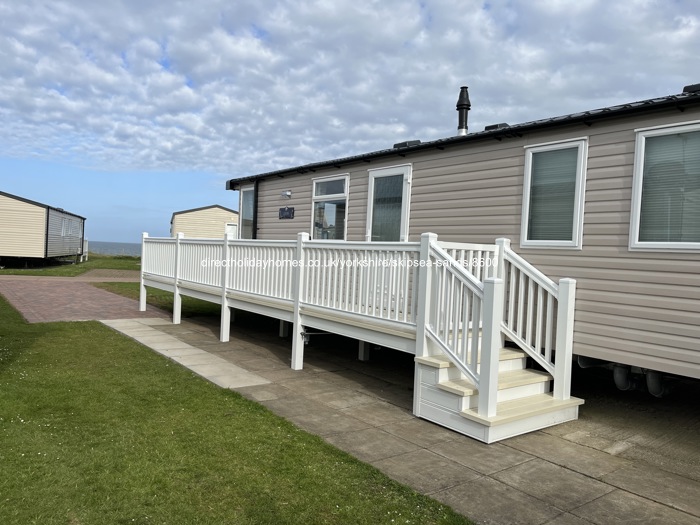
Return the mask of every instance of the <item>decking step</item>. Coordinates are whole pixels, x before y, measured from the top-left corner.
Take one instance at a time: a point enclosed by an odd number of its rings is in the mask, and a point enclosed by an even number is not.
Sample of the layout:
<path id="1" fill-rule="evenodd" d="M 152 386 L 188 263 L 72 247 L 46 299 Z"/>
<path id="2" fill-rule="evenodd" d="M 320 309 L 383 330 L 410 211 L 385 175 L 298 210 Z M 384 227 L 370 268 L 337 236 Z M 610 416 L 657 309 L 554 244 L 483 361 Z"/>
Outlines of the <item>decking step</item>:
<path id="1" fill-rule="evenodd" d="M 521 386 L 534 384 L 548 381 L 552 379 L 550 375 L 546 373 L 530 369 L 522 369 L 524 370 L 505 371 L 499 373 L 498 386 L 498 390 L 504 390 Z M 466 379 L 441 380 L 436 386 L 440 389 L 463 397 L 474 395 L 478 393 L 476 386 Z"/>
<path id="2" fill-rule="evenodd" d="M 567 400 L 558 400 L 553 398 L 552 394 L 546 393 L 498 403 L 496 416 L 490 417 L 484 417 L 478 414 L 476 409 L 468 409 L 464 410 L 460 413 L 463 417 L 476 422 L 485 426 L 496 426 L 526 419 L 531 417 L 554 412 L 583 404 L 584 400 L 573 397 Z"/>
<path id="3" fill-rule="evenodd" d="M 437 355 L 415 357 L 415 361 L 421 364 L 437 368 L 447 368 L 454 366 L 448 357 L 443 354 L 435 354 Z M 526 357 L 525 351 L 509 348 L 501 348 L 499 355 L 499 361 L 505 361 L 519 359 Z M 481 362 L 481 356 L 479 356 L 479 362 Z"/>
<path id="4" fill-rule="evenodd" d="M 454 380 L 443 381 L 437 384 L 437 387 L 442 390 L 464 397 L 471 396 L 479 392 L 474 385 L 466 379 L 456 379 Z"/>
<path id="5" fill-rule="evenodd" d="M 542 383 L 552 380 L 552 376 L 545 372 L 531 369 L 523 369 L 517 370 L 500 372 L 498 378 L 498 389 L 503 390 L 520 386 Z"/>

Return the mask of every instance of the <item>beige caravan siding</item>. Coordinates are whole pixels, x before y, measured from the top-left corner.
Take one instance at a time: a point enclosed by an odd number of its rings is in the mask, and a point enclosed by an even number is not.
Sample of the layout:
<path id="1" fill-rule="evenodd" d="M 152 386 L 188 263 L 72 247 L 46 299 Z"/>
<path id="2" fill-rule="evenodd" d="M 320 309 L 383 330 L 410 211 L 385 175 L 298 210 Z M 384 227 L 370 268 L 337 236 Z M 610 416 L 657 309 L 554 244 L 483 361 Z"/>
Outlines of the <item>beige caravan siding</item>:
<path id="1" fill-rule="evenodd" d="M 204 209 L 188 211 L 174 214 L 171 229 L 172 236 L 180 232 L 186 237 L 203 238 L 222 238 L 225 233 L 225 227 L 227 223 L 233 223 L 238 224 L 238 214 L 218 207 L 213 207 Z"/>
<path id="2" fill-rule="evenodd" d="M 491 242 L 498 237 L 511 238 L 514 249 L 552 278 L 571 277 L 578 280 L 574 353 L 700 378 L 700 253 L 674 253 L 630 252 L 628 248 L 635 140 L 635 129 L 700 119 L 700 110 L 688 110 L 682 114 L 676 111 L 663 112 L 643 120 L 629 118 L 607 123 L 573 126 L 556 132 L 529 134 L 521 138 L 477 143 L 425 159 L 412 155 L 414 165 L 410 233 L 413 240 L 425 231 L 434 231 L 444 240 L 471 242 Z M 523 146 L 586 136 L 589 142 L 584 212 L 583 249 L 523 249 L 519 247 L 525 152 Z"/>
<path id="3" fill-rule="evenodd" d="M 82 253 L 83 229 L 84 220 L 71 214 L 64 213 L 55 209 L 49 208 L 48 233 L 48 244 L 46 252 L 46 257 L 58 257 L 76 255 Z"/>
<path id="4" fill-rule="evenodd" d="M 574 342 L 574 353 L 661 371 L 700 378 L 700 253 L 632 252 L 628 249 L 635 141 L 635 129 L 700 120 L 700 109 L 686 109 L 683 113 L 673 110 L 656 111 L 644 117 L 629 117 L 603 122 L 562 126 L 553 131 L 532 132 L 498 141 L 491 138 L 462 145 L 387 157 L 304 174 L 268 178 L 259 182 L 259 239 L 292 239 L 301 231 L 310 232 L 311 222 L 312 178 L 349 174 L 348 240 L 365 240 L 368 169 L 411 163 L 412 169 L 409 240 L 418 240 L 422 232 L 432 231 L 445 241 L 491 243 L 498 237 L 510 238 L 514 249 L 552 278 L 570 277 L 577 280 L 576 320 Z M 525 157 L 525 146 L 578 138 L 588 138 L 588 156 L 586 177 L 582 249 L 521 249 L 519 245 Z M 295 207 L 294 220 L 279 220 L 278 211 L 283 206 Z M 292 199 L 282 198 L 281 192 L 292 190 Z"/>
<path id="5" fill-rule="evenodd" d="M 347 240 L 365 240 L 368 174 L 366 169 L 398 164 L 394 163 L 377 163 L 357 165 L 350 165 L 346 168 L 320 171 L 281 178 L 277 177 L 264 180 L 259 183 L 258 217 L 258 239 L 294 239 L 299 232 L 311 232 L 312 189 L 313 179 L 325 177 L 349 175 L 349 194 L 347 214 Z M 295 208 L 295 219 L 279 219 L 279 209 L 286 206 Z M 288 190 L 292 191 L 291 198 L 282 197 L 282 193 Z"/>
<path id="6" fill-rule="evenodd" d="M 15 257 L 44 257 L 45 246 L 46 208 L 1 195 L 0 194 L 0 256 Z"/>

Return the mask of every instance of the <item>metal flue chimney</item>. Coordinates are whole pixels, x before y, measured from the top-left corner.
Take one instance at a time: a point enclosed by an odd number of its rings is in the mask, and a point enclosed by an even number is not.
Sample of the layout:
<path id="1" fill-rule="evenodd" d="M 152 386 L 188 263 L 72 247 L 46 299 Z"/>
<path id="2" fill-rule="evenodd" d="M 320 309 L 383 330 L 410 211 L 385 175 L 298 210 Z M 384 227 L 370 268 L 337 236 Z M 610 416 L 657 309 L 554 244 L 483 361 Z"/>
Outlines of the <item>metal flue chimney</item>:
<path id="1" fill-rule="evenodd" d="M 468 112 L 471 107 L 467 86 L 462 86 L 460 89 L 460 94 L 456 106 L 459 116 L 458 131 L 458 135 L 467 135 L 468 129 L 467 122 Z"/>

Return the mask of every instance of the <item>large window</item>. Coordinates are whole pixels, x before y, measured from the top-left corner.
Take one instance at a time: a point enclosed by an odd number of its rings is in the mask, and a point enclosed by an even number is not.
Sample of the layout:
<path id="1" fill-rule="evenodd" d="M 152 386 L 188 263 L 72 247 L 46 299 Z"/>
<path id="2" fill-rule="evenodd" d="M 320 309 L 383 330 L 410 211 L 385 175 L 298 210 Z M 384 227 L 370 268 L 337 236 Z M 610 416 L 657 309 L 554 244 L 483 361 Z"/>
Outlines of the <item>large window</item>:
<path id="1" fill-rule="evenodd" d="M 239 230 L 241 239 L 251 239 L 255 238 L 253 229 L 254 217 L 254 186 L 244 187 L 240 189 L 240 195 L 239 216 L 240 228 Z"/>
<path id="2" fill-rule="evenodd" d="M 526 148 L 526 155 L 521 228 L 521 247 L 548 247 L 581 248 L 582 240 L 583 206 L 587 150 L 587 143 L 585 139 L 579 139 L 530 147 Z"/>
<path id="3" fill-rule="evenodd" d="M 366 240 L 380 242 L 406 241 L 408 237 L 408 220 L 410 195 L 411 165 L 400 166 L 370 170 Z"/>
<path id="4" fill-rule="evenodd" d="M 700 249 L 700 123 L 644 130 L 639 130 L 637 135 L 630 238 L 630 249 Z"/>
<path id="5" fill-rule="evenodd" d="M 348 185 L 348 176 L 317 179 L 313 180 L 313 216 L 312 239 L 344 240 L 346 231 L 346 220 Z"/>

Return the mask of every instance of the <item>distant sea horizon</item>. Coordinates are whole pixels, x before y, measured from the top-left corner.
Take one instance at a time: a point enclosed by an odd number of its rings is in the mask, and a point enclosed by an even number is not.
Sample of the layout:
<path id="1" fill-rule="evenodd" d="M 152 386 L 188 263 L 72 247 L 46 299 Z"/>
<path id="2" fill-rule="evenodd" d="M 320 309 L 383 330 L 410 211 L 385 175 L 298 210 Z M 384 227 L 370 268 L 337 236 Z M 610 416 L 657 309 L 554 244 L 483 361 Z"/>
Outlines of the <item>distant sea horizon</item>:
<path id="1" fill-rule="evenodd" d="M 141 243 L 130 243 L 116 242 L 96 241 L 88 240 L 88 252 L 104 255 L 116 255 L 135 256 L 140 257 L 141 253 Z"/>

